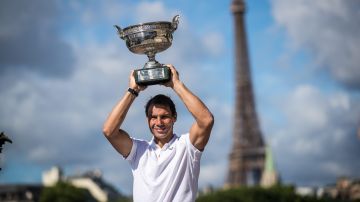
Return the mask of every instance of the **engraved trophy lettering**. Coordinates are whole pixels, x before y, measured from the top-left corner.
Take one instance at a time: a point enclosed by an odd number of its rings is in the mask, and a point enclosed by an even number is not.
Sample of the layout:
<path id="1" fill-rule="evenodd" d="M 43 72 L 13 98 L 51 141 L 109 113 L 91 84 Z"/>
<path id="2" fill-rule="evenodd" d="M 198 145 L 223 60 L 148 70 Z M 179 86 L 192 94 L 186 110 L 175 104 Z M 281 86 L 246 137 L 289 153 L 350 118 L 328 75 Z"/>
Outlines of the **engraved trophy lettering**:
<path id="1" fill-rule="evenodd" d="M 134 71 L 134 75 L 136 83 L 140 85 L 152 85 L 161 83 L 165 83 L 171 79 L 171 74 L 170 69 L 166 66 L 156 61 L 155 56 L 156 54 L 165 50 L 169 48 L 172 44 L 173 37 L 172 34 L 177 28 L 179 21 L 179 15 L 173 16 L 172 22 L 162 21 L 143 23 L 126 27 L 127 28 L 121 29 L 118 25 L 114 25 L 120 38 L 126 42 L 126 46 L 132 53 L 139 54 L 144 54 L 148 56 L 148 60 L 142 69 L 138 69 Z"/>

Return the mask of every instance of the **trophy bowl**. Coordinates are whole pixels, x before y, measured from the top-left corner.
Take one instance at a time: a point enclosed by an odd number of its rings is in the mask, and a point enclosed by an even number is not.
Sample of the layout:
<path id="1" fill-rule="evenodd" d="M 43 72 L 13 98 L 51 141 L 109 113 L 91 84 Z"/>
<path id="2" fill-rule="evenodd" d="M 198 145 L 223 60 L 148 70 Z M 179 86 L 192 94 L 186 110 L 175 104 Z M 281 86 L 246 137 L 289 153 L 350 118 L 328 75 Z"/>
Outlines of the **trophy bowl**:
<path id="1" fill-rule="evenodd" d="M 122 29 L 117 25 L 113 25 L 117 30 L 119 37 L 126 42 L 126 46 L 132 53 L 139 54 L 144 54 L 148 56 L 149 61 L 144 65 L 143 69 L 135 70 L 134 74 L 136 82 L 141 85 L 150 85 L 159 83 L 163 83 L 169 81 L 171 76 L 169 68 L 163 65 L 156 61 L 155 56 L 156 54 L 165 50 L 169 48 L 172 44 L 173 37 L 172 34 L 177 28 L 179 21 L 179 14 L 173 17 L 172 22 L 162 21 L 143 23 L 129 26 L 123 29 Z"/>

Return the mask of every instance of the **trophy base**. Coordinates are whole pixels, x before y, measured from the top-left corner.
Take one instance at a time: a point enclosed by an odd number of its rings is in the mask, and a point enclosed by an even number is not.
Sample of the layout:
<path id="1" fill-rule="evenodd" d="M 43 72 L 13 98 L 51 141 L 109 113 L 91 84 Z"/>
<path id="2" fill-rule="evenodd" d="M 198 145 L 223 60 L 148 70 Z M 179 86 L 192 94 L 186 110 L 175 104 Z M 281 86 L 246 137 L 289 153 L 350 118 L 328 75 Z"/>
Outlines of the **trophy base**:
<path id="1" fill-rule="evenodd" d="M 145 86 L 150 85 L 152 85 L 169 82 L 171 78 L 171 73 L 169 68 L 166 66 L 159 64 L 159 66 L 148 68 L 139 69 L 134 71 L 135 82 L 139 85 Z"/>

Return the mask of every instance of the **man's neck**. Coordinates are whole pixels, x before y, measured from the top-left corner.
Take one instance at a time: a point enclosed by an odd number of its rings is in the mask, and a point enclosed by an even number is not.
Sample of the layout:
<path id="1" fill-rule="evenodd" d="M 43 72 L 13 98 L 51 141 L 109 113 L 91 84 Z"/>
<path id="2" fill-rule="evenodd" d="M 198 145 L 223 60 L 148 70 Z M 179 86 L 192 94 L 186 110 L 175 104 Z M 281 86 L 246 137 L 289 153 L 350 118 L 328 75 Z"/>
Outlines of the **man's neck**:
<path id="1" fill-rule="evenodd" d="M 161 148 L 167 143 L 169 143 L 174 136 L 173 132 L 172 135 L 167 138 L 163 140 L 161 140 L 154 138 L 154 140 L 157 146 L 159 146 Z"/>

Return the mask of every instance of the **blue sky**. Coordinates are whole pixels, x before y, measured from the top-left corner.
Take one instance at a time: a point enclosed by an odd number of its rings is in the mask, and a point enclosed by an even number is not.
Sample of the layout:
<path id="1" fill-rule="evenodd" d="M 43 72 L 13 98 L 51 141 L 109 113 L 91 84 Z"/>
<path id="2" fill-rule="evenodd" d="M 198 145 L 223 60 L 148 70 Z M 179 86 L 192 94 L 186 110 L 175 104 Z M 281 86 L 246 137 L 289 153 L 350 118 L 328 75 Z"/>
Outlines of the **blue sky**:
<path id="1" fill-rule="evenodd" d="M 41 173 L 55 165 L 63 166 L 66 175 L 72 175 L 94 169 L 101 169 L 106 180 L 112 183 L 123 193 L 131 194 L 132 180 L 130 168 L 105 139 L 101 132 L 103 122 L 115 103 L 126 92 L 128 76 L 131 69 L 142 67 L 147 59 L 145 55 L 134 55 L 127 50 L 124 42 L 117 37 L 113 24 L 123 27 L 143 22 L 158 21 L 170 21 L 177 13 L 181 16 L 179 26 L 175 32 L 172 47 L 156 56 L 161 63 L 173 63 L 179 71 L 183 82 L 206 103 L 215 116 L 216 122 L 210 141 L 203 155 L 199 183 L 200 188 L 209 185 L 221 187 L 225 180 L 231 143 L 233 123 L 234 87 L 233 19 L 230 10 L 230 1 L 189 1 L 86 1 L 16 1 L 6 0 L 0 2 L 0 130 L 5 131 L 14 143 L 5 145 L 1 160 L 0 183 L 41 183 Z M 276 167 L 284 182 L 298 185 L 319 186 L 334 182 L 338 176 L 360 177 L 360 143 L 358 131 L 360 126 L 360 58 L 359 1 L 323 0 L 314 1 L 308 0 L 265 0 L 261 1 L 247 1 L 246 25 L 252 75 L 258 115 L 263 136 L 273 150 Z M 143 107 L 151 95 L 162 93 L 170 95 L 178 107 L 179 117 L 174 129 L 180 134 L 187 132 L 193 120 L 181 102 L 171 90 L 160 86 L 151 86 L 139 96 L 128 113 L 124 128 L 136 138 L 151 139 L 146 123 Z"/>

